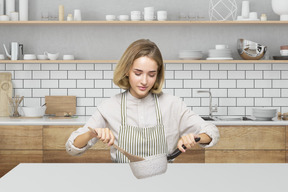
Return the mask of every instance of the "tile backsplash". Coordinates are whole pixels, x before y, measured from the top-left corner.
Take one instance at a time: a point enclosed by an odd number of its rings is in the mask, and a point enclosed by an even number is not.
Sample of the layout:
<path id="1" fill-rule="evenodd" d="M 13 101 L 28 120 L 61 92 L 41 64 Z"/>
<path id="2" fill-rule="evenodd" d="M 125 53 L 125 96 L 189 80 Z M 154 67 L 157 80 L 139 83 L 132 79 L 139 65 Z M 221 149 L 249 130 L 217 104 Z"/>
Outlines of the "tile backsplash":
<path id="1" fill-rule="evenodd" d="M 209 109 L 209 95 L 206 93 L 197 93 L 198 90 L 210 90 L 212 94 L 212 105 L 218 105 L 218 112 L 213 114 L 218 116 L 234 115 L 247 116 L 251 114 L 251 108 L 256 107 L 261 107 L 276 108 L 281 112 L 288 112 L 288 64 L 283 63 L 271 64 L 264 63 L 262 64 L 235 64 L 231 63 L 227 64 L 200 64 L 182 63 L 178 64 L 166 63 L 165 83 L 163 91 L 177 96 L 181 97 L 188 106 L 197 113 L 201 115 L 208 115 Z M 35 105 L 40 105 L 44 103 L 46 95 L 73 95 L 77 96 L 77 115 L 92 115 L 97 105 L 104 99 L 121 92 L 119 88 L 113 84 L 113 71 L 116 65 L 115 63 L 93 64 L 24 64 L 0 64 L 0 72 L 11 72 L 14 91 L 14 95 L 20 95 L 25 97 L 23 104 L 26 106 Z"/>

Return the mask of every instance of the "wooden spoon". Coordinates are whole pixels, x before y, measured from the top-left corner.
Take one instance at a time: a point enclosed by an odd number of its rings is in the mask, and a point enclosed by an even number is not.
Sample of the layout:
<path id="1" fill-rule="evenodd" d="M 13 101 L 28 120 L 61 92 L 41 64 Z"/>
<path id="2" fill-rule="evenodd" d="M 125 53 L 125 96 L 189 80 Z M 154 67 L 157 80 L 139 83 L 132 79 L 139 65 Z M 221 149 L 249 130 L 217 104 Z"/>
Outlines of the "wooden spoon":
<path id="1" fill-rule="evenodd" d="M 129 153 L 115 144 L 113 144 L 113 148 L 114 147 L 123 154 L 131 161 L 129 162 L 135 162 L 145 160 L 145 159 L 139 156 L 133 155 Z M 90 127 L 88 127 L 89 130 L 95 134 L 98 135 L 96 131 Z"/>

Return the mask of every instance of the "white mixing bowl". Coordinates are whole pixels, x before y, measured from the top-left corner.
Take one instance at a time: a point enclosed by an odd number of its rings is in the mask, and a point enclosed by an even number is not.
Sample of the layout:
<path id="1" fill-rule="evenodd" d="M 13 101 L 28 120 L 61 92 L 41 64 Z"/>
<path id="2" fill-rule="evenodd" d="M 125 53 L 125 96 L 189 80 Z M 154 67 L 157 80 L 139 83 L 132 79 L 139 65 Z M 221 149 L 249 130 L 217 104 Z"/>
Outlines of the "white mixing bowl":
<path id="1" fill-rule="evenodd" d="M 23 114 L 22 115 L 22 116 L 27 117 L 43 117 L 45 115 L 46 107 L 47 106 L 40 107 L 40 106 L 38 107 L 22 107 Z"/>

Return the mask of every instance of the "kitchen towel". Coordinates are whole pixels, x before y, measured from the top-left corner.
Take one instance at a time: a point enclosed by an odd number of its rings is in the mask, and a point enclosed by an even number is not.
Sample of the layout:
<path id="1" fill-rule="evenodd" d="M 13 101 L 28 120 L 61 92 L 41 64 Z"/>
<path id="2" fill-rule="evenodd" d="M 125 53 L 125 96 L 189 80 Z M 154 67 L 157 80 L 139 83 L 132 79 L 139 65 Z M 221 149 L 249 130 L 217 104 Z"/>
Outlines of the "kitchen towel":
<path id="1" fill-rule="evenodd" d="M 11 12 L 15 12 L 15 0 L 6 0 L 6 15 L 8 15 L 10 17 L 11 16 Z"/>
<path id="2" fill-rule="evenodd" d="M 0 15 L 4 15 L 4 0 L 0 0 Z"/>
<path id="3" fill-rule="evenodd" d="M 22 21 L 28 21 L 28 4 L 29 4 L 28 0 L 19 0 L 19 20 Z"/>

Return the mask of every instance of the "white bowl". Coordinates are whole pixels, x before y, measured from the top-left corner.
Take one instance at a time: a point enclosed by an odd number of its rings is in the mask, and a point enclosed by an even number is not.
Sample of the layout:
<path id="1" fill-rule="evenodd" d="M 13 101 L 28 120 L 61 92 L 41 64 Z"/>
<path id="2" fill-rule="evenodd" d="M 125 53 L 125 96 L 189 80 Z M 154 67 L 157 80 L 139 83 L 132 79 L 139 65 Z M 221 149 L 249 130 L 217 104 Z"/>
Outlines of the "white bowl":
<path id="1" fill-rule="evenodd" d="M 46 55 L 37 55 L 37 59 L 40 60 L 47 60 L 48 58 L 48 56 Z"/>
<path id="2" fill-rule="evenodd" d="M 47 106 L 40 107 L 40 106 L 38 107 L 22 107 L 23 114 L 21 114 L 22 116 L 29 117 L 43 117 L 45 115 L 46 107 Z"/>
<path id="3" fill-rule="evenodd" d="M 74 60 L 75 59 L 74 55 L 63 55 L 63 60 Z"/>
<path id="4" fill-rule="evenodd" d="M 277 109 L 261 108 L 252 108 L 252 117 L 253 115 L 256 119 L 261 120 L 272 120 L 272 118 L 276 117 L 277 113 Z"/>
<path id="5" fill-rule="evenodd" d="M 34 54 L 24 54 L 24 55 L 23 59 L 26 60 L 35 60 L 36 59 L 36 55 Z"/>
<path id="6" fill-rule="evenodd" d="M 52 53 L 44 52 L 45 56 L 46 54 L 49 60 L 57 60 L 59 56 L 59 53 L 54 53 L 56 54 Z"/>

